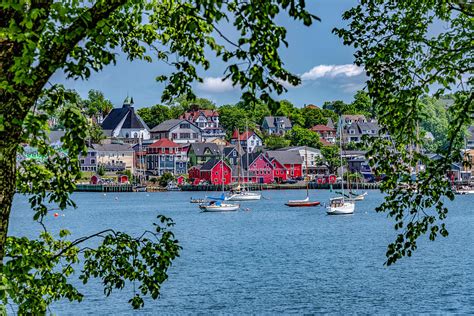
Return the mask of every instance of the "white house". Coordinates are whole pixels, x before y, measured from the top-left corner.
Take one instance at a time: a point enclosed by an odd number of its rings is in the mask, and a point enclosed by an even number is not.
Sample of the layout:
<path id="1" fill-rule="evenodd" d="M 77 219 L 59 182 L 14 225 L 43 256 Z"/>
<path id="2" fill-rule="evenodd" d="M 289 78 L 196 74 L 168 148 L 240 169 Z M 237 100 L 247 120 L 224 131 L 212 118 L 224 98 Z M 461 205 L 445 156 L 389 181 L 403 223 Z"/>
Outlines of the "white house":
<path id="1" fill-rule="evenodd" d="M 167 120 L 154 127 L 151 131 L 151 136 L 155 139 L 160 139 L 165 138 L 169 139 L 174 142 L 179 144 L 201 142 L 202 140 L 202 132 L 200 128 L 194 124 L 187 120 L 183 119 L 170 119 L 172 120 Z"/>
<path id="2" fill-rule="evenodd" d="M 240 139 L 241 148 L 242 148 L 250 153 L 254 152 L 257 147 L 261 147 L 263 146 L 263 142 L 261 138 L 254 132 L 252 131 L 248 131 L 243 133 L 239 135 L 238 130 L 234 131 L 233 135 L 231 139 L 231 144 L 236 145 Z"/>
<path id="3" fill-rule="evenodd" d="M 323 157 L 320 150 L 312 147 L 304 146 L 295 146 L 293 147 L 288 147 L 281 150 L 289 151 L 293 151 L 297 152 L 301 157 L 303 162 L 302 165 L 303 174 L 306 174 L 306 165 L 308 169 L 308 174 L 315 173 L 314 171 L 319 168 L 319 163 Z"/>
<path id="4" fill-rule="evenodd" d="M 127 97 L 124 102 L 122 108 L 114 108 L 107 116 L 102 123 L 101 126 L 107 136 L 117 138 L 140 138 L 146 140 L 150 139 L 150 132 L 148 127 L 146 124 L 134 110 L 133 102 L 133 98 Z"/>

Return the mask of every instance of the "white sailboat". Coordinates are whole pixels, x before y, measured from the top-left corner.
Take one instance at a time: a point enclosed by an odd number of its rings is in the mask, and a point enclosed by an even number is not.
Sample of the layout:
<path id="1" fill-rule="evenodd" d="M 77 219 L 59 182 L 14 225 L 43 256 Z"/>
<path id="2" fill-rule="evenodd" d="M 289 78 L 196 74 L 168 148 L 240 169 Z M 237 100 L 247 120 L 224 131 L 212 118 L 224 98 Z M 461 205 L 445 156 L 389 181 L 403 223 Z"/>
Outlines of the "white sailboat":
<path id="1" fill-rule="evenodd" d="M 306 198 L 301 200 L 290 200 L 284 205 L 291 207 L 311 207 L 320 205 L 320 201 L 310 201 L 309 194 L 308 172 L 308 167 L 307 160 L 308 162 L 306 148 L 305 146 L 305 160 L 306 168 L 305 172 L 306 192 Z"/>
<path id="2" fill-rule="evenodd" d="M 342 134 L 342 120 L 340 120 L 340 153 L 341 169 L 342 179 L 341 186 L 342 196 L 330 199 L 329 204 L 327 208 L 327 215 L 346 215 L 353 214 L 355 209 L 355 202 L 351 200 L 346 200 L 344 194 L 344 172 L 342 154 L 342 143 L 343 139 Z"/>
<path id="3" fill-rule="evenodd" d="M 241 150 L 240 137 L 240 133 L 238 136 L 238 174 L 238 186 L 233 190 L 226 196 L 225 200 L 230 201 L 240 201 L 261 200 L 261 193 L 249 191 L 246 187 L 240 184 L 240 160 L 241 162 L 240 155 Z M 247 175 L 247 181 L 249 181 L 249 172 L 248 168 L 249 168 L 248 164 L 249 160 L 248 149 L 247 147 L 246 153 L 246 157 L 247 157 L 246 161 L 247 167 L 246 165 Z M 248 134 L 248 127 L 245 128 Z"/>
<path id="4" fill-rule="evenodd" d="M 217 198 L 210 198 L 211 200 L 207 203 L 203 203 L 199 204 L 199 208 L 204 212 L 221 212 L 236 211 L 240 208 L 239 204 L 224 203 L 225 199 L 224 186 L 225 179 L 224 174 L 224 170 L 223 166 L 224 164 L 223 153 L 222 155 L 221 161 L 222 189 L 222 193 L 221 197 Z"/>

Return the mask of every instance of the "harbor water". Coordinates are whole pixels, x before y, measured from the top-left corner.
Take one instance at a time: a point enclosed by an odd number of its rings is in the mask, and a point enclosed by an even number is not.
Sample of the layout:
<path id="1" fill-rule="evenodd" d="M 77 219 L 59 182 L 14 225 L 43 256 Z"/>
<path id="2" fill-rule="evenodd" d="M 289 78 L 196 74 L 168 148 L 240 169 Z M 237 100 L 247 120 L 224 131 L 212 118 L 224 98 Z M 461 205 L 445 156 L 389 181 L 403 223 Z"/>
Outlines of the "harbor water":
<path id="1" fill-rule="evenodd" d="M 108 297 L 104 296 L 100 281 L 93 281 L 84 286 L 74 277 L 72 282 L 86 295 L 82 303 L 56 302 L 50 309 L 53 314 L 64 315 L 192 314 L 197 313 L 205 314 L 370 313 L 449 313 L 474 314 L 474 195 L 457 196 L 455 201 L 448 203 L 450 209 L 446 223 L 450 236 L 430 242 L 426 235 L 420 240 L 418 249 L 411 258 L 403 259 L 391 267 L 384 267 L 386 247 L 396 236 L 392 220 L 374 210 L 384 197 L 377 191 L 370 191 L 365 200 L 357 203 L 355 214 L 348 216 L 327 216 L 323 207 L 289 208 L 284 205 L 287 200 L 305 198 L 306 191 L 301 190 L 285 191 L 263 191 L 262 201 L 240 202 L 244 210 L 228 213 L 201 213 L 196 204 L 188 203 L 191 197 L 202 198 L 206 192 L 108 193 L 75 193 L 73 197 L 79 208 L 64 211 L 56 218 L 51 214 L 46 220 L 46 225 L 56 234 L 61 227 L 71 230 L 73 239 L 109 228 L 137 235 L 152 227 L 157 215 L 162 214 L 172 218 L 176 224 L 173 230 L 183 249 L 169 271 L 169 279 L 163 284 L 161 296 L 157 301 L 146 299 L 144 309 L 135 312 L 127 302 L 133 295 L 133 285 L 128 285 L 123 291 L 115 291 Z M 33 221 L 26 197 L 17 195 L 11 217 L 10 234 L 33 237 L 41 230 Z M 327 190 L 310 190 L 311 199 L 327 202 L 332 193 Z"/>

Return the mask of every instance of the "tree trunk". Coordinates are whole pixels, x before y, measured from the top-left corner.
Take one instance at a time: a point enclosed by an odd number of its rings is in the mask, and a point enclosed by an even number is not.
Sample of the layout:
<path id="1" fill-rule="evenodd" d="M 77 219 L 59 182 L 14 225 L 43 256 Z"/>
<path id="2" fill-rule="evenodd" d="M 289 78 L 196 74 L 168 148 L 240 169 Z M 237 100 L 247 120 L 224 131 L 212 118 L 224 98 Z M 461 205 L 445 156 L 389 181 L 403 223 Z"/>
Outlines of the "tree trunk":
<path id="1" fill-rule="evenodd" d="M 10 213 L 16 188 L 16 158 L 18 142 L 18 138 L 8 137 L 8 133 L 2 132 L 0 135 L 0 207 L 0 266 L 3 265 L 3 261 L 5 254 L 5 247 L 7 234 L 8 230 Z"/>

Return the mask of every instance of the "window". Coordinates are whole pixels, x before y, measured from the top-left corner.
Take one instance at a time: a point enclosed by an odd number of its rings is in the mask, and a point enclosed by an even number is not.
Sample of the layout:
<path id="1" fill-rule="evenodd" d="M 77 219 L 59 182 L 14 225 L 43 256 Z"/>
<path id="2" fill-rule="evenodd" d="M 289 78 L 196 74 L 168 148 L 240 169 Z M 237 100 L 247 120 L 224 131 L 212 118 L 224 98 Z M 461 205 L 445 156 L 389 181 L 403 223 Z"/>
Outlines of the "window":
<path id="1" fill-rule="evenodd" d="M 193 133 L 193 139 L 197 139 L 198 138 L 198 134 L 197 133 Z"/>
<path id="2" fill-rule="evenodd" d="M 215 172 L 215 175 L 218 175 L 218 172 Z"/>
<path id="3" fill-rule="evenodd" d="M 178 138 L 183 139 L 190 139 L 190 133 L 180 133 L 180 137 Z"/>
<path id="4" fill-rule="evenodd" d="M 90 156 L 93 157 L 95 157 L 96 152 L 95 154 L 95 152 L 90 152 Z"/>
<path id="5" fill-rule="evenodd" d="M 250 143 L 252 147 L 253 146 L 255 142 L 254 141 L 253 139 Z"/>
<path id="6" fill-rule="evenodd" d="M 96 164 L 95 159 L 91 159 L 91 164 L 95 164 L 95 162 Z"/>
<path id="7" fill-rule="evenodd" d="M 177 139 L 178 138 L 178 134 L 176 133 L 172 133 L 172 139 Z"/>
<path id="8" fill-rule="evenodd" d="M 84 159 L 81 159 L 80 162 L 82 164 L 86 163 L 85 162 Z"/>
<path id="9" fill-rule="evenodd" d="M 181 123 L 179 127 L 183 129 L 189 129 L 190 128 L 190 124 L 188 123 Z"/>

